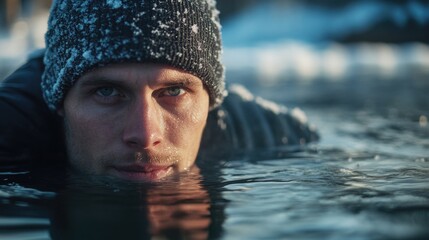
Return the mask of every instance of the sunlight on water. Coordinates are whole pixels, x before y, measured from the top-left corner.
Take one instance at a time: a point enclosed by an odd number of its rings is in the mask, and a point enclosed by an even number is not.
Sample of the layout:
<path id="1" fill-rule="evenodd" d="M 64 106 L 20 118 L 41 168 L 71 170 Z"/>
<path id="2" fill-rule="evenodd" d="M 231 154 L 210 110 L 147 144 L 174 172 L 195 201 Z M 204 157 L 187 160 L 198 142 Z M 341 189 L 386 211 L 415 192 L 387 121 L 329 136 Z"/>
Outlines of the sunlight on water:
<path id="1" fill-rule="evenodd" d="M 10 218 L 0 217 L 0 239 L 17 240 L 35 240 L 50 239 L 49 233 L 47 229 L 48 229 L 50 223 L 48 219 L 38 218 Z M 8 230 L 3 232 L 2 230 Z"/>

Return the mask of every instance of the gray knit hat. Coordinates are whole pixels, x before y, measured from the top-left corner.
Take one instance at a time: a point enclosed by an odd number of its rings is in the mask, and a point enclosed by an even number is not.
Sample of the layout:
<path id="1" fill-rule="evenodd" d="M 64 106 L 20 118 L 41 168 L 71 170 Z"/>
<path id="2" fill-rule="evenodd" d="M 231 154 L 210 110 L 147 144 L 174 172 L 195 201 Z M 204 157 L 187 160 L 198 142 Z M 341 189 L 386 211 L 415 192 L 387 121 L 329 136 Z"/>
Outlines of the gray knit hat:
<path id="1" fill-rule="evenodd" d="M 45 36 L 46 44 L 46 51 L 44 60 L 45 66 L 41 84 L 45 100 L 50 108 L 55 111 L 61 105 L 67 92 L 73 85 L 78 78 L 91 69 L 112 63 L 131 62 L 145 62 L 165 64 L 181 69 L 202 79 L 209 92 L 211 108 L 216 107 L 221 103 L 225 95 L 224 68 L 221 62 L 222 49 L 219 18 L 215 0 L 55 0 L 52 6 L 48 23 L 48 30 Z"/>

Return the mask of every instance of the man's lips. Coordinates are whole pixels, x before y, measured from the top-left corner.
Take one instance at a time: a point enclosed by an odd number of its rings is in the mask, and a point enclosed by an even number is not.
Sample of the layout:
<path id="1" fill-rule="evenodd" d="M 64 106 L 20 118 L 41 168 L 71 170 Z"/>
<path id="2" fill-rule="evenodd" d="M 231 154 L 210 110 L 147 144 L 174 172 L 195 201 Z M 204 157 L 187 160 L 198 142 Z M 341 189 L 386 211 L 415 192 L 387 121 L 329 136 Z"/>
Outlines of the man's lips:
<path id="1" fill-rule="evenodd" d="M 112 168 L 114 171 L 114 175 L 127 180 L 142 181 L 155 181 L 165 177 L 171 174 L 173 170 L 173 168 L 171 165 L 165 166 L 149 164 L 144 164 L 140 165 L 136 164 L 135 165 L 113 166 Z"/>

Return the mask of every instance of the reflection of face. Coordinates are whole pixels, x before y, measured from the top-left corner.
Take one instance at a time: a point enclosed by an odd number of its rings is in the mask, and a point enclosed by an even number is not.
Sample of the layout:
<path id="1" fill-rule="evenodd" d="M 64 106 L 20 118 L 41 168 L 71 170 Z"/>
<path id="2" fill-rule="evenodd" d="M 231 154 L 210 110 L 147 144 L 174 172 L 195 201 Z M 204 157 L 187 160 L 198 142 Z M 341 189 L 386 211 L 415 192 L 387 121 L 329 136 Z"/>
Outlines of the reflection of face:
<path id="1" fill-rule="evenodd" d="M 74 177 L 69 179 L 68 187 L 59 192 L 56 197 L 55 206 L 51 221 L 51 239 L 58 239 L 197 239 L 208 239 L 213 222 L 217 224 L 221 221 L 212 222 L 210 194 L 203 183 L 203 178 L 195 164 L 186 174 L 179 174 L 170 181 L 160 184 L 131 183 L 120 181 L 112 181 L 108 178 L 88 178 Z M 219 226 L 213 228 L 219 230 Z"/>
<path id="2" fill-rule="evenodd" d="M 111 65 L 97 69 L 82 76 L 69 91 L 65 99 L 63 108 L 58 112 L 64 116 L 67 150 L 71 166 L 79 171 L 90 174 L 109 175 L 127 180 L 148 181 L 154 181 L 164 177 L 190 168 L 195 161 L 206 122 L 209 108 L 209 98 L 201 80 L 195 76 L 167 66 L 151 64 L 129 64 Z"/>
<path id="3" fill-rule="evenodd" d="M 210 207 L 210 199 L 208 193 L 201 183 L 201 179 L 198 167 L 193 167 L 190 174 L 181 179 L 180 183 L 168 186 L 161 185 L 155 186 L 147 192 L 148 218 L 150 225 L 150 233 L 156 238 L 164 239 L 166 234 L 174 232 L 176 239 L 208 239 L 208 229 L 211 222 Z"/>

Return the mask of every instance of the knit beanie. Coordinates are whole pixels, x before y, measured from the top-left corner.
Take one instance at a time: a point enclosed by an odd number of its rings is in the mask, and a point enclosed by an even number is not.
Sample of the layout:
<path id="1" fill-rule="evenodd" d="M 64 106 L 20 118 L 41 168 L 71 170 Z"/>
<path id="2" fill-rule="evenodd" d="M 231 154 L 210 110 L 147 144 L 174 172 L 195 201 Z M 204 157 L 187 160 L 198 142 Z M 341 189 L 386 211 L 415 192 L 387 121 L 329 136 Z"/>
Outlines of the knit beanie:
<path id="1" fill-rule="evenodd" d="M 221 56 L 222 50 L 219 18 L 215 0 L 55 0 L 52 5 L 48 24 L 48 30 L 45 36 L 46 50 L 44 59 L 45 67 L 41 85 L 44 97 L 50 109 L 55 110 L 63 103 L 66 93 L 83 74 L 94 68 L 114 63 L 134 62 L 141 63 L 154 63 L 165 64 L 183 70 L 200 78 L 205 85 L 209 93 L 211 109 L 222 103 L 225 93 L 224 68 L 221 62 Z"/>

